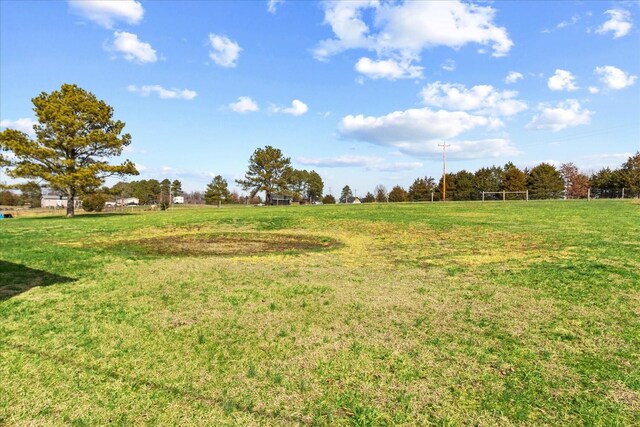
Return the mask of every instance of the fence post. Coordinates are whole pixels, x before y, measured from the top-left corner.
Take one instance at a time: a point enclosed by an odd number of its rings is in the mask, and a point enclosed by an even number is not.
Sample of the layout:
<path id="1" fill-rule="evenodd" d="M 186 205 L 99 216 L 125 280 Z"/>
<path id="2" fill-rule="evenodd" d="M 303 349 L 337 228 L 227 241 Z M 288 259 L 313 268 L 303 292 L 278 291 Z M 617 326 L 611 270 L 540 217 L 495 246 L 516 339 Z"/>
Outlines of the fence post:
<path id="1" fill-rule="evenodd" d="M 591 188 L 588 188 L 588 201 L 590 201 L 591 197 Z"/>
<path id="2" fill-rule="evenodd" d="M 506 193 L 504 189 L 503 192 L 503 201 L 506 201 Z"/>
<path id="3" fill-rule="evenodd" d="M 625 188 L 622 188 L 622 199 L 624 199 Z"/>
<path id="4" fill-rule="evenodd" d="M 485 194 L 484 190 L 482 193 L 482 202 L 484 202 L 485 198 L 484 196 Z"/>
<path id="5" fill-rule="evenodd" d="M 528 203 L 529 199 L 528 188 L 526 191 L 526 200 Z"/>

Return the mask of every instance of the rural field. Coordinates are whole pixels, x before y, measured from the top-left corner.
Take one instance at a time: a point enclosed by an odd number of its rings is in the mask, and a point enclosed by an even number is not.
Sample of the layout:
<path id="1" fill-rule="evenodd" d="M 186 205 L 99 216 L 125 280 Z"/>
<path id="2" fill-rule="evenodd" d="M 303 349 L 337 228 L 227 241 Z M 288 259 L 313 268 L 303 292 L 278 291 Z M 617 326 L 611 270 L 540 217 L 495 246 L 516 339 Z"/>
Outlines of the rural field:
<path id="1" fill-rule="evenodd" d="M 18 218 L 0 221 L 0 425 L 444 425 L 640 425 L 640 205 L 639 201 L 599 200 L 428 204 L 377 204 L 342 206 L 184 208 L 161 212 Z"/>

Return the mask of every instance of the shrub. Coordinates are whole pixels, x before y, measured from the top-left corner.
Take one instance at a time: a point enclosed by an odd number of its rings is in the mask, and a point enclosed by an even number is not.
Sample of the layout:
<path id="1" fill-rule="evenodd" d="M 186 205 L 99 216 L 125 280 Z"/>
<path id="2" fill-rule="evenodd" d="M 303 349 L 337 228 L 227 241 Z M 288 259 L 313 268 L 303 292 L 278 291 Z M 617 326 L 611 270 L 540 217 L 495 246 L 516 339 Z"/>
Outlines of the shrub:
<path id="1" fill-rule="evenodd" d="M 107 194 L 103 193 L 94 193 L 86 195 L 82 198 L 82 206 L 85 211 L 90 212 L 102 212 L 105 206 L 105 204 L 110 198 Z"/>

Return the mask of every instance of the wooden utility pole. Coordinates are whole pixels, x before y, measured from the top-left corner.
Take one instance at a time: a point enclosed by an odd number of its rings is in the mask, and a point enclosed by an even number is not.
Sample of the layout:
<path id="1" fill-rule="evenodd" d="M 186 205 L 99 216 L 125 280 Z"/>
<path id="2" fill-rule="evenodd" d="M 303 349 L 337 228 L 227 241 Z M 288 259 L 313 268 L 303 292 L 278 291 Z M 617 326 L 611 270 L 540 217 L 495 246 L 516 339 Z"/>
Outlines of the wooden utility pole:
<path id="1" fill-rule="evenodd" d="M 437 145 L 443 147 L 443 180 L 442 197 L 442 201 L 445 202 L 446 200 L 446 147 L 451 145 L 450 144 L 442 143 L 444 144 L 439 144 Z"/>

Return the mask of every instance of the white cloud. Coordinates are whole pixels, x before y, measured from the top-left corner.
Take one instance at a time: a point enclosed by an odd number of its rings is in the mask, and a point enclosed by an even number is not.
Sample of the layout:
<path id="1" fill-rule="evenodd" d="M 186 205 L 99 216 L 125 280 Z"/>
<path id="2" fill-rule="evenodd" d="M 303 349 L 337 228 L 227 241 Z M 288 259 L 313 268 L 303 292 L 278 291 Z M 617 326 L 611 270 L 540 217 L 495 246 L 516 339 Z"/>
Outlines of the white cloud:
<path id="1" fill-rule="evenodd" d="M 452 59 L 447 59 L 442 65 L 441 63 L 441 68 L 446 71 L 455 71 L 456 67 L 456 64 L 454 60 Z"/>
<path id="2" fill-rule="evenodd" d="M 514 156 L 521 153 L 509 140 L 501 138 L 491 138 L 493 139 L 471 140 L 455 140 L 447 141 L 447 159 L 454 160 L 466 160 Z M 442 147 L 438 146 L 443 142 L 440 140 L 428 140 L 430 141 L 400 143 L 395 145 L 401 153 L 414 156 L 423 157 L 438 157 L 442 156 Z"/>
<path id="3" fill-rule="evenodd" d="M 581 125 L 589 124 L 592 116 L 593 112 L 582 108 L 579 102 L 573 99 L 558 103 L 555 107 L 543 103 L 538 105 L 539 114 L 535 115 L 527 126 L 528 129 L 539 130 L 549 130 L 557 132 L 566 128 Z"/>
<path id="4" fill-rule="evenodd" d="M 299 164 L 310 166 L 331 168 L 350 167 L 362 167 L 368 170 L 391 172 L 417 169 L 423 167 L 423 163 L 415 161 L 411 162 L 397 162 L 389 163 L 382 157 L 349 155 L 320 158 L 309 158 L 303 157 L 296 159 Z"/>
<path id="5" fill-rule="evenodd" d="M 304 114 L 308 111 L 308 106 L 303 102 L 295 98 L 292 102 L 291 107 L 280 107 L 273 105 L 270 107 L 270 111 L 274 113 L 282 113 L 291 115 L 296 116 L 300 116 Z"/>
<path id="6" fill-rule="evenodd" d="M 238 113 L 255 112 L 260 110 L 256 102 L 253 101 L 250 97 L 246 96 L 239 97 L 237 102 L 229 104 L 228 106 L 231 111 Z"/>
<path id="7" fill-rule="evenodd" d="M 320 158 L 313 158 L 301 157 L 295 160 L 299 163 L 303 165 L 334 168 L 337 167 L 369 167 L 373 165 L 377 165 L 383 163 L 385 159 L 378 157 L 350 155 L 342 155 L 344 156 L 339 156 Z"/>
<path id="8" fill-rule="evenodd" d="M 285 2 L 283 1 L 285 0 L 268 0 L 267 3 L 267 9 L 269 13 L 275 14 L 277 10 L 277 5 Z"/>
<path id="9" fill-rule="evenodd" d="M 622 37 L 628 34 L 632 27 L 631 17 L 628 11 L 621 9 L 612 9 L 606 11 L 605 14 L 609 15 L 609 19 L 596 29 L 596 33 L 601 34 L 606 34 L 612 31 L 614 39 Z"/>
<path id="10" fill-rule="evenodd" d="M 385 78 L 391 80 L 406 78 L 421 78 L 423 67 L 411 65 L 409 61 L 397 61 L 393 59 L 383 60 L 372 60 L 366 57 L 361 57 L 355 65 L 355 70 L 373 79 Z"/>
<path id="11" fill-rule="evenodd" d="M 197 96 L 197 92 L 189 89 L 166 89 L 158 85 L 146 85 L 139 87 L 135 85 L 128 85 L 127 90 L 132 93 L 137 93 L 143 96 L 148 96 L 152 93 L 156 93 L 161 99 L 180 99 L 193 100 Z"/>
<path id="12" fill-rule="evenodd" d="M 600 90 L 596 87 L 594 86 L 590 86 L 589 85 L 588 90 L 590 94 L 595 94 L 599 93 Z"/>
<path id="13" fill-rule="evenodd" d="M 137 35 L 128 32 L 120 31 L 115 31 L 112 44 L 105 46 L 106 50 L 122 54 L 125 59 L 131 62 L 142 64 L 156 62 L 158 58 L 156 52 L 149 43 L 143 42 L 139 40 Z"/>
<path id="14" fill-rule="evenodd" d="M 500 120 L 474 115 L 461 111 L 451 112 L 443 110 L 435 111 L 428 108 L 403 110 L 396 111 L 386 115 L 377 117 L 360 115 L 355 116 L 349 115 L 343 118 L 339 125 L 339 132 L 344 137 L 381 145 L 394 146 L 398 143 L 407 142 L 418 142 L 434 138 L 452 138 L 477 127 L 495 128 L 503 124 Z"/>
<path id="15" fill-rule="evenodd" d="M 619 90 L 633 85 L 637 79 L 637 76 L 630 75 L 614 66 L 606 66 L 602 67 L 598 67 L 593 71 L 600 76 L 600 81 L 604 83 L 609 89 Z"/>
<path id="16" fill-rule="evenodd" d="M 485 114 L 511 116 L 528 108 L 525 102 L 515 99 L 518 93 L 515 91 L 498 91 L 493 86 L 487 85 L 478 85 L 468 89 L 464 85 L 444 83 L 438 81 L 429 84 L 422 89 L 421 94 L 425 105 L 456 110 L 473 111 L 477 114 Z"/>
<path id="17" fill-rule="evenodd" d="M 69 0 L 69 6 L 72 12 L 98 24 L 99 25 L 109 29 L 113 28 L 114 24 L 118 22 L 124 22 L 132 25 L 140 23 L 143 18 L 144 10 L 140 2 L 132 0 L 109 1 L 91 0 Z"/>
<path id="18" fill-rule="evenodd" d="M 520 72 L 512 71 L 510 71 L 505 79 L 505 83 L 507 84 L 511 84 L 515 83 L 519 80 L 523 79 L 525 77 Z"/>
<path id="19" fill-rule="evenodd" d="M 548 86 L 550 90 L 556 91 L 560 91 L 564 90 L 569 91 L 574 91 L 578 89 L 575 83 L 575 78 L 572 73 L 566 70 L 556 69 L 554 75 L 548 79 Z"/>
<path id="20" fill-rule="evenodd" d="M 494 56 L 505 56 L 513 45 L 505 28 L 496 26 L 493 22 L 496 11 L 491 7 L 465 3 L 459 1 L 437 2 L 426 2 L 382 3 L 375 1 L 351 2 L 331 1 L 325 3 L 325 23 L 332 27 L 335 38 L 321 41 L 313 52 L 316 58 L 323 59 L 345 50 L 355 48 L 374 49 L 381 55 L 398 54 L 408 59 L 417 56 L 423 49 L 438 46 L 446 46 L 456 49 L 470 43 L 474 43 L 491 47 Z M 373 11 L 372 23 L 378 31 L 372 31 L 363 18 L 363 11 Z"/>
<path id="21" fill-rule="evenodd" d="M 242 49 L 238 44 L 227 37 L 223 35 L 218 35 L 209 33 L 209 39 L 210 45 L 212 49 L 209 53 L 209 57 L 217 64 L 223 67 L 231 68 L 236 66 L 239 55 Z"/>
<path id="22" fill-rule="evenodd" d="M 17 130 L 23 132 L 32 137 L 36 135 L 33 127 L 37 122 L 30 118 L 19 118 L 16 120 L 9 120 L 5 119 L 0 121 L 0 128 L 8 128 Z"/>

